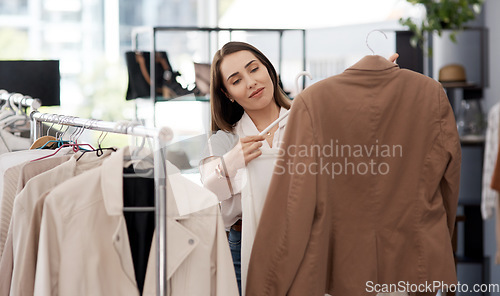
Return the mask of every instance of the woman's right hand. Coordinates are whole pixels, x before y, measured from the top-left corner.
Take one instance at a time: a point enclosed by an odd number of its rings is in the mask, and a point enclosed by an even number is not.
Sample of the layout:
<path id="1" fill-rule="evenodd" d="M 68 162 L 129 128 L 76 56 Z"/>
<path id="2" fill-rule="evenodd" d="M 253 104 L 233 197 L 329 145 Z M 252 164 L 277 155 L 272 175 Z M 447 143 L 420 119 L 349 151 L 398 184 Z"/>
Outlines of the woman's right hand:
<path id="1" fill-rule="evenodd" d="M 226 176 L 232 177 L 236 174 L 237 170 L 242 168 L 246 166 L 249 162 L 258 157 L 263 153 L 259 148 L 263 146 L 262 142 L 266 138 L 263 136 L 256 135 L 252 136 L 241 138 L 239 142 L 234 148 L 224 155 L 224 159 L 225 165 L 227 169 Z"/>

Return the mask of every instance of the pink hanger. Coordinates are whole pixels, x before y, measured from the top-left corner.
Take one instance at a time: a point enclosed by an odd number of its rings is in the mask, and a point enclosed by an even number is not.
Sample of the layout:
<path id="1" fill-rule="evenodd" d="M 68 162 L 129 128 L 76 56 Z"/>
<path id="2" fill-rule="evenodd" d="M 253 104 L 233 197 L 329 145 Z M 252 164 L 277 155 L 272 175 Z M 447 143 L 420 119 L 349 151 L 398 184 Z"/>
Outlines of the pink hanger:
<path id="1" fill-rule="evenodd" d="M 36 161 L 51 157 L 52 156 L 56 155 L 62 148 L 67 147 L 73 147 L 73 150 L 75 153 L 79 151 L 81 146 L 87 146 L 91 148 L 92 150 L 96 150 L 89 144 L 81 144 L 75 143 L 73 144 L 65 144 L 56 149 L 54 153 L 32 160 L 30 161 Z"/>

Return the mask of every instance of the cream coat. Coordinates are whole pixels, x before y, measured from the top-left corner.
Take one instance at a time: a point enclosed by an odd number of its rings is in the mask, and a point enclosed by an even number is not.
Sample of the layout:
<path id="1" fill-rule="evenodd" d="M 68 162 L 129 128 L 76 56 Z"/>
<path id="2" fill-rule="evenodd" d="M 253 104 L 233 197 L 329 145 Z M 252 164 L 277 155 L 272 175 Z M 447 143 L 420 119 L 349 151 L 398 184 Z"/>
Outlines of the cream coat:
<path id="1" fill-rule="evenodd" d="M 1 220 L 6 219 L 9 223 L 4 225 L 0 225 L 0 229 L 3 227 L 10 227 L 10 220 L 14 206 L 14 199 L 17 194 L 21 192 L 28 180 L 35 176 L 55 167 L 70 158 L 70 155 L 62 155 L 64 156 L 52 157 L 34 162 L 27 162 L 7 169 L 4 176 L 4 184 L 2 200 L 0 206 L 1 207 L 0 214 Z M 7 238 L 5 242 L 5 247 L 1 253 L 0 268 L 0 295 L 9 295 L 10 291 L 13 268 L 13 259 L 12 230 L 7 232 Z M 32 281 L 31 286 L 31 291 L 34 284 Z"/>
<path id="2" fill-rule="evenodd" d="M 86 153 L 79 159 L 81 153 L 75 154 L 67 161 L 58 166 L 30 179 L 23 190 L 15 197 L 11 226 L 8 236 L 12 236 L 13 260 L 13 270 L 10 293 L 11 296 L 29 296 L 33 295 L 34 282 L 35 278 L 35 270 L 37 261 L 38 241 L 43 208 L 45 198 L 52 189 L 67 180 L 88 170 L 92 169 L 101 165 L 104 159 L 110 155 L 110 150 L 106 150 L 99 158 L 93 153 Z"/>
<path id="3" fill-rule="evenodd" d="M 45 202 L 41 228 L 35 284 L 35 295 L 72 295 L 115 296 L 139 295 L 136 282 L 125 220 L 123 214 L 122 172 L 124 155 L 128 155 L 128 149 L 122 149 L 107 158 L 101 167 L 86 172 L 61 184 L 48 195 Z M 175 202 L 169 190 L 167 200 L 169 212 L 167 221 L 167 277 L 170 295 L 194 296 L 205 295 L 234 296 L 237 292 L 236 282 L 223 225 L 217 206 L 190 215 L 179 217 L 175 212 Z M 150 255 L 143 295 L 155 295 L 155 257 Z M 150 253 L 154 254 L 154 246 Z"/>

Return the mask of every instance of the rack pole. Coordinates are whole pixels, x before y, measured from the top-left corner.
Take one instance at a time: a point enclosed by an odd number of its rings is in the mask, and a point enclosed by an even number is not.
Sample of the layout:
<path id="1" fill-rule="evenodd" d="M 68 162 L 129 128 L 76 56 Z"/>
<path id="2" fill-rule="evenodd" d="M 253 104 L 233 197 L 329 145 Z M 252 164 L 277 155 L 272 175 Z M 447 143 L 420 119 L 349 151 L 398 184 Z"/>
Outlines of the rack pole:
<path id="1" fill-rule="evenodd" d="M 171 129 L 167 127 L 157 128 L 151 128 L 135 125 L 135 126 L 128 122 L 124 126 L 119 123 L 90 119 L 86 119 L 55 114 L 41 113 L 37 111 L 33 111 L 31 114 L 31 118 L 37 122 L 45 122 L 59 124 L 68 126 L 79 127 L 92 130 L 115 133 L 124 134 L 135 136 L 155 138 L 160 137 L 163 142 L 169 142 L 173 137 L 173 133 Z"/>
<path id="2" fill-rule="evenodd" d="M 163 154 L 164 144 L 165 144 L 160 138 L 156 138 L 155 144 L 154 159 L 159 161 L 154 162 L 155 196 L 156 213 L 155 213 L 157 236 L 156 243 L 157 245 L 156 262 L 157 296 L 161 296 L 168 295 L 167 286 L 167 245 L 166 247 L 167 239 L 167 235 L 166 231 L 167 223 L 167 212 L 166 214 L 167 207 L 166 203 L 167 199 L 166 197 L 167 187 L 166 177 L 165 158 Z"/>
<path id="3" fill-rule="evenodd" d="M 10 93 L 6 90 L 0 89 L 0 101 L 8 102 L 12 105 L 16 105 L 20 107 L 29 107 L 33 111 L 37 111 L 41 106 L 41 100 L 37 98 L 33 98 L 30 96 L 24 95 L 17 93 Z M 35 125 L 31 124 L 30 139 L 32 143 L 36 138 L 34 138 L 35 133 L 36 133 L 35 129 Z"/>
<path id="4" fill-rule="evenodd" d="M 10 101 L 10 103 L 19 106 L 33 108 L 31 109 L 36 110 L 41 107 L 41 100 L 37 98 L 33 98 L 30 96 L 24 95 L 17 93 L 10 93 L 2 89 L 0 91 L 0 100 L 5 101 Z"/>

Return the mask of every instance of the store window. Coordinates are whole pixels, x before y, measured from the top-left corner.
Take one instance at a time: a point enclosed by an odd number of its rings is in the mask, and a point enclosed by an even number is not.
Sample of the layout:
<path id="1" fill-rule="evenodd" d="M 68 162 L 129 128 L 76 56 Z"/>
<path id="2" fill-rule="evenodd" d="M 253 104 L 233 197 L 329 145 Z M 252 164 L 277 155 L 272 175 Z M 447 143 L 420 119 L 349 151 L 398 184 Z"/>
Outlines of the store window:
<path id="1" fill-rule="evenodd" d="M 6 14 L 4 15 L 11 14 L 27 14 L 28 8 L 28 0 L 0 0 L 0 14 Z"/>

